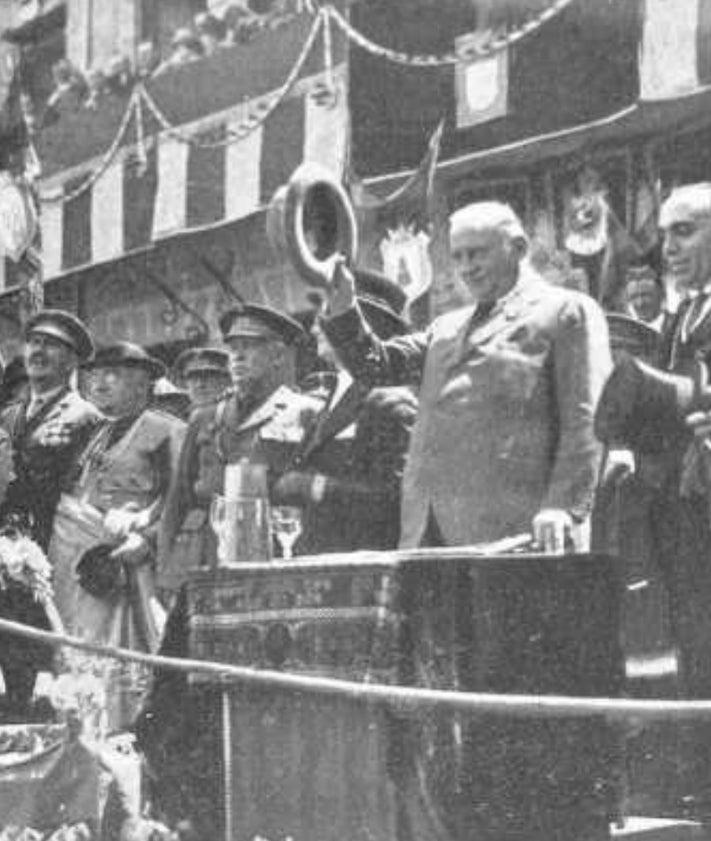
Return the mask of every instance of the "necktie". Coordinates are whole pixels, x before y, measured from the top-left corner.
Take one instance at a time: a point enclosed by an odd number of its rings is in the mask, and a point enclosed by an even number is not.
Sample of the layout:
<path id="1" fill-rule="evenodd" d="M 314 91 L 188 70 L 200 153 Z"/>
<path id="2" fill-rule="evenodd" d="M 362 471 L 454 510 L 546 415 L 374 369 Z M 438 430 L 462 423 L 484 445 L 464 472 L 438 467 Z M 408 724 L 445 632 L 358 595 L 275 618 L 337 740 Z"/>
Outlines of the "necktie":
<path id="1" fill-rule="evenodd" d="M 705 306 L 709 296 L 705 293 L 699 293 L 692 301 L 683 319 L 681 327 L 681 338 L 683 342 L 688 341 L 689 337 L 699 324 L 703 316 Z"/>
<path id="2" fill-rule="evenodd" d="M 138 418 L 134 415 L 129 416 L 116 419 L 110 422 L 106 439 L 106 447 L 107 449 L 118 443 L 127 433 Z"/>
<path id="3" fill-rule="evenodd" d="M 491 301 L 479 302 L 472 316 L 469 327 L 469 333 L 480 326 L 487 321 L 493 310 L 496 305 L 497 301 Z"/>
<path id="4" fill-rule="evenodd" d="M 35 397 L 31 399 L 31 400 L 27 410 L 27 418 L 30 419 L 34 418 L 42 409 L 45 404 L 44 398 L 40 397 Z"/>

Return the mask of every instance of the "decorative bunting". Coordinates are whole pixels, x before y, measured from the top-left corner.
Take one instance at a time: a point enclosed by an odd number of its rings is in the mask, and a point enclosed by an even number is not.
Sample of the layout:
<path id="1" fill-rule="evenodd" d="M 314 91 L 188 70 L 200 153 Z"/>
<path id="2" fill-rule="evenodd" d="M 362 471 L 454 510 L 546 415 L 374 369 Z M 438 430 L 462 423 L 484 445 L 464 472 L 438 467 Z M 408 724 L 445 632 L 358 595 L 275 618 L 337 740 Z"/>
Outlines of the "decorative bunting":
<path id="1" fill-rule="evenodd" d="M 335 172 L 343 172 L 347 151 L 347 93 L 345 65 L 338 65 L 333 72 L 333 91 L 326 97 L 311 95 L 325 92 L 323 73 L 302 80 L 263 124 L 237 142 L 220 143 L 256 109 L 253 101 L 203 120 L 180 127 L 180 134 L 170 129 L 146 140 L 146 161 L 139 162 L 133 149 L 118 155 L 88 189 L 74 196 L 77 186 L 86 182 L 86 172 L 60 184 L 53 178 L 52 187 L 72 199 L 44 203 L 41 218 L 44 246 L 44 277 L 51 278 L 71 270 L 114 259 L 156 241 L 182 232 L 241 219 L 264 208 L 275 191 L 305 159 L 318 159 Z M 195 138 L 195 143 L 185 142 L 185 136 Z"/>
<path id="2" fill-rule="evenodd" d="M 640 94 L 642 99 L 653 100 L 671 98 L 690 93 L 699 87 L 699 0 L 646 0 L 644 29 L 640 55 Z"/>

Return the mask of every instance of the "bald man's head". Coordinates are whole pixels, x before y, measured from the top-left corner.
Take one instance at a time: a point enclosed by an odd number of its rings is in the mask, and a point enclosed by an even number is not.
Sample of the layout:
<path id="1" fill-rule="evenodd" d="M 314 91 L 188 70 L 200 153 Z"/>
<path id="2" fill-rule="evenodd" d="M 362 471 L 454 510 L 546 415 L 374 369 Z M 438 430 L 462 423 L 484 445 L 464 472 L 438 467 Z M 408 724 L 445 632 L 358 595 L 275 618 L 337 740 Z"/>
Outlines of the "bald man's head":
<path id="1" fill-rule="evenodd" d="M 520 263 L 527 251 L 528 241 L 520 219 L 508 205 L 494 201 L 473 203 L 454 212 L 450 218 L 450 253 L 455 273 L 478 302 L 491 303 L 506 294 L 515 284 L 518 278 Z"/>

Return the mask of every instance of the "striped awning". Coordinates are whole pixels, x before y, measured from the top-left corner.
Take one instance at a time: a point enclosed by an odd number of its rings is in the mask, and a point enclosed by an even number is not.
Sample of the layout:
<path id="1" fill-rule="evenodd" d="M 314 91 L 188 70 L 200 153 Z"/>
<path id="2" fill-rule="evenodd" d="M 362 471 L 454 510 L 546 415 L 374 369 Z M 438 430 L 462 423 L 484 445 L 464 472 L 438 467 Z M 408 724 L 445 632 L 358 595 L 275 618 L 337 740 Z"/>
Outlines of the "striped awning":
<path id="1" fill-rule="evenodd" d="M 243 124 L 248 113 L 259 113 L 259 101 L 268 101 L 275 92 L 146 138 L 144 159 L 139 161 L 135 146 L 121 148 L 100 177 L 89 188 L 67 201 L 56 200 L 74 193 L 100 165 L 98 159 L 56 175 L 41 184 L 42 203 L 41 224 L 45 279 L 117 259 L 173 236 L 242 219 L 264 208 L 277 189 L 302 161 L 317 161 L 340 175 L 346 162 L 348 125 L 347 76 L 345 62 L 334 68 L 332 78 L 334 95 L 324 95 L 324 73 L 303 77 L 263 124 L 242 139 L 234 139 L 233 129 Z"/>

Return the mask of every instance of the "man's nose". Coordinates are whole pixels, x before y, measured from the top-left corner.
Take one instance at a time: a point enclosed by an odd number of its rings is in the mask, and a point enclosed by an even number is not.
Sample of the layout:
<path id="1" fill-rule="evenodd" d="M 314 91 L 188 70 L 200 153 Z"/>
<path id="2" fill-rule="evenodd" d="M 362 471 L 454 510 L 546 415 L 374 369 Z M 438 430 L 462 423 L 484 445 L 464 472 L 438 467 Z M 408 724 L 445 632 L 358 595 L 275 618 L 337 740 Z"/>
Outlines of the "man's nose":
<path id="1" fill-rule="evenodd" d="M 672 232 L 668 232 L 664 235 L 663 246 L 663 254 L 672 254 L 676 252 L 678 248 L 678 241 Z"/>

